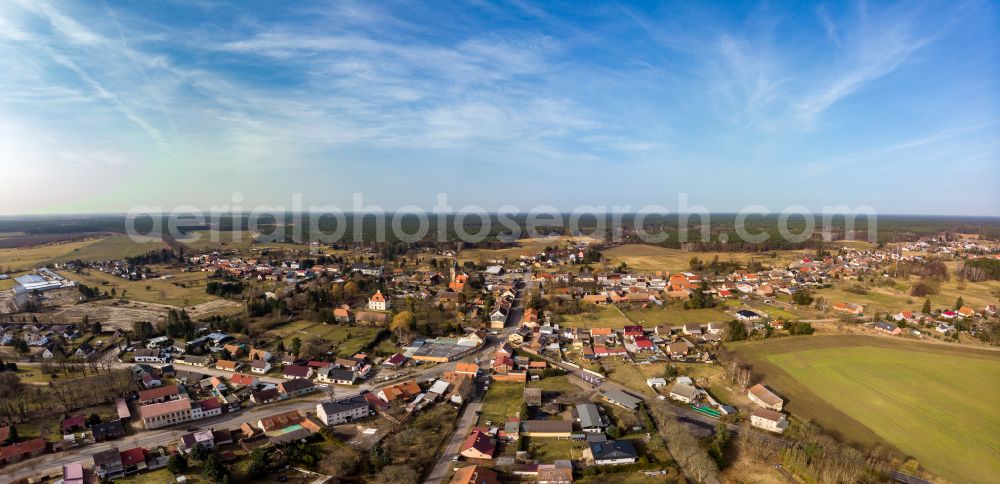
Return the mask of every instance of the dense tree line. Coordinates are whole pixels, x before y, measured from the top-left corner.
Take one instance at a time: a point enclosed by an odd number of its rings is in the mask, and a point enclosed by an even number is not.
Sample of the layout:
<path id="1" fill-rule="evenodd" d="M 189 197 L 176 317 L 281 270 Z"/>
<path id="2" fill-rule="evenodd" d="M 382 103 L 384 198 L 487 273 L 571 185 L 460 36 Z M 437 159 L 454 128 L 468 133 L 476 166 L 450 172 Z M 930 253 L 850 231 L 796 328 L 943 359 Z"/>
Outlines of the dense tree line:
<path id="1" fill-rule="evenodd" d="M 965 261 L 959 273 L 963 278 L 973 282 L 978 282 L 988 280 L 1000 280 L 1000 260 L 996 259 L 980 258 Z"/>
<path id="2" fill-rule="evenodd" d="M 221 297 L 227 297 L 242 294 L 246 286 L 241 282 L 224 282 L 212 281 L 207 283 L 206 288 L 206 294 L 215 295 Z"/>

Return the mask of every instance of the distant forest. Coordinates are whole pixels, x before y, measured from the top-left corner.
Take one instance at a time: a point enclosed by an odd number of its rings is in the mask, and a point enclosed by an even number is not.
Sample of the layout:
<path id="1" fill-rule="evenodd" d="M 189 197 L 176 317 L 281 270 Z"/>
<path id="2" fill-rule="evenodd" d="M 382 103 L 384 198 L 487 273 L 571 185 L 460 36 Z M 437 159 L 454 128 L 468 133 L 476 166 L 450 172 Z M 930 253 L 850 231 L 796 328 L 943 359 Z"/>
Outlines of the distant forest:
<path id="1" fill-rule="evenodd" d="M 830 235 L 835 240 L 842 240 L 851 234 L 855 240 L 867 240 L 867 217 L 859 216 L 854 220 L 854 233 L 845 235 L 844 217 L 833 217 L 831 234 L 822 234 L 822 216 L 816 215 L 813 239 L 798 243 L 785 242 L 778 234 L 778 215 L 751 216 L 745 220 L 745 227 L 750 233 L 768 232 L 770 242 L 762 244 L 738 243 L 735 236 L 736 214 L 710 214 L 709 241 L 700 240 L 702 229 L 700 216 L 645 216 L 638 228 L 636 215 L 586 215 L 579 218 L 579 233 L 571 233 L 566 226 L 570 215 L 563 214 L 562 225 L 550 224 L 551 216 L 537 218 L 536 231 L 546 235 L 594 235 L 600 221 L 606 228 L 602 236 L 609 240 L 614 234 L 624 242 L 638 241 L 637 228 L 649 233 L 670 235 L 666 241 L 657 245 L 694 250 L 751 250 L 755 249 L 771 250 L 820 246 L 822 235 Z M 884 215 L 877 218 L 877 237 L 879 242 L 893 242 L 908 241 L 943 232 L 976 234 L 985 239 L 1000 240 L 1000 217 L 914 216 Z M 71 239 L 102 233 L 124 233 L 127 225 L 125 215 L 102 215 L 0 217 L 0 233 L 22 233 L 43 242 L 48 238 Z M 269 215 L 258 219 L 257 224 L 263 239 L 284 242 L 299 242 L 313 239 L 309 233 L 309 214 L 284 214 L 286 234 L 275 233 L 277 218 Z M 491 227 L 485 241 L 480 246 L 494 246 L 512 242 L 510 226 L 517 226 L 525 238 L 528 215 L 508 215 L 503 220 L 491 214 Z M 375 216 L 368 214 L 363 217 L 347 214 L 341 243 L 355 243 L 355 225 L 359 223 L 362 242 L 373 242 L 378 234 Z M 221 215 L 213 228 L 222 231 L 248 230 L 248 216 Z M 140 233 L 156 236 L 152 231 L 155 221 L 151 215 L 134 219 L 134 225 Z M 337 222 L 332 216 L 319 216 L 317 226 L 322 233 L 333 233 L 337 228 Z M 419 220 L 413 215 L 403 215 L 400 224 L 405 233 L 415 233 L 419 227 Z M 478 217 L 469 216 L 462 222 L 466 233 L 478 233 L 483 223 Z M 179 224 L 182 231 L 189 232 L 211 228 L 193 218 Z M 438 232 L 438 218 L 430 215 L 426 243 L 432 243 Z M 807 225 L 802 216 L 793 216 L 788 221 L 789 229 L 795 234 Z M 448 240 L 458 240 L 455 230 L 455 215 L 446 215 Z M 392 218 L 392 213 L 386 213 L 384 231 L 387 241 L 395 241 L 388 223 Z M 621 232 L 611 233 L 613 217 L 620 219 Z M 692 244 L 684 245 L 681 241 L 685 226 Z M 159 219 L 160 226 L 166 226 L 166 216 Z M 719 238 L 722 233 L 728 240 L 724 245 Z"/>

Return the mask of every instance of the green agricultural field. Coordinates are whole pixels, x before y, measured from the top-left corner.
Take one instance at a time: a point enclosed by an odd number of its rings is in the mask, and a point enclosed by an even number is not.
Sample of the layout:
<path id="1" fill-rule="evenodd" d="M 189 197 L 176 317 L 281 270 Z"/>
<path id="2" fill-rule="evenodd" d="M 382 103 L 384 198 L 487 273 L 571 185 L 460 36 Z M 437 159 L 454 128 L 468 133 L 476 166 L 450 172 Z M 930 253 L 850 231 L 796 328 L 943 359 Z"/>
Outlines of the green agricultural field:
<path id="1" fill-rule="evenodd" d="M 781 339 L 734 345 L 734 351 L 752 364 L 754 373 L 763 377 L 762 381 L 788 400 L 786 409 L 801 420 L 812 420 L 842 439 L 866 446 L 883 442 L 916 459 L 928 470 L 956 482 L 988 482 L 1000 473 L 1000 412 L 995 411 L 1000 394 L 1000 353 L 955 346 L 928 344 L 864 336 L 831 335 Z"/>
<path id="2" fill-rule="evenodd" d="M 158 239 L 144 237 L 134 240 L 126 235 L 112 235 L 97 240 L 93 240 L 88 244 L 53 258 L 51 262 L 63 262 L 72 260 L 99 261 L 132 257 L 167 248 L 167 245 Z"/>
<path id="3" fill-rule="evenodd" d="M 55 259 L 83 248 L 95 242 L 96 238 L 69 242 L 56 243 L 22 248 L 6 248 L 0 249 L 0 265 L 5 271 L 30 270 L 44 265 Z"/>
<path id="4" fill-rule="evenodd" d="M 253 234 L 247 231 L 213 231 L 205 230 L 191 232 L 188 237 L 176 240 L 196 252 L 200 252 L 223 249 L 225 248 L 237 250 L 244 250 L 249 248 L 253 243 L 254 238 Z"/>
<path id="5" fill-rule="evenodd" d="M 609 379 L 617 382 L 635 391 L 650 397 L 658 394 L 645 383 L 648 378 L 658 377 L 662 377 L 664 373 L 666 364 L 664 363 L 657 363 L 642 365 L 637 365 L 623 361 L 617 358 L 606 358 L 603 362 L 605 368 Z"/>
<path id="6" fill-rule="evenodd" d="M 690 262 L 692 258 L 696 257 L 704 261 L 710 261 L 717 255 L 720 261 L 734 261 L 745 264 L 753 259 L 759 260 L 766 266 L 783 266 L 804 256 L 814 254 L 808 251 L 777 251 L 765 254 L 759 254 L 732 252 L 693 252 L 642 244 L 627 244 L 608 249 L 601 253 L 609 260 L 609 266 L 616 267 L 624 261 L 630 269 L 645 272 L 664 271 L 676 273 L 690 270 Z M 775 253 L 775 257 L 770 256 Z"/>

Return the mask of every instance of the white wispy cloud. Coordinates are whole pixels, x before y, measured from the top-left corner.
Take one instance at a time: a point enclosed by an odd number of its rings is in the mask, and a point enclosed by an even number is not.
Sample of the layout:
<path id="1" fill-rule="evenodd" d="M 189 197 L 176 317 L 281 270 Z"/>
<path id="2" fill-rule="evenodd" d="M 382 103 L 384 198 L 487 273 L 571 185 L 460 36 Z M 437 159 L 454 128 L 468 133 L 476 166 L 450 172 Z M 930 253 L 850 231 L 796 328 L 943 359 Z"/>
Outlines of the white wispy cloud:
<path id="1" fill-rule="evenodd" d="M 806 126 L 812 126 L 818 116 L 838 102 L 892 72 L 904 64 L 913 54 L 933 41 L 933 37 L 916 34 L 907 20 L 892 22 L 874 22 L 863 24 L 857 32 L 851 32 L 847 41 L 850 45 L 843 66 L 834 69 L 832 74 L 816 83 L 818 88 L 794 105 L 796 118 Z"/>

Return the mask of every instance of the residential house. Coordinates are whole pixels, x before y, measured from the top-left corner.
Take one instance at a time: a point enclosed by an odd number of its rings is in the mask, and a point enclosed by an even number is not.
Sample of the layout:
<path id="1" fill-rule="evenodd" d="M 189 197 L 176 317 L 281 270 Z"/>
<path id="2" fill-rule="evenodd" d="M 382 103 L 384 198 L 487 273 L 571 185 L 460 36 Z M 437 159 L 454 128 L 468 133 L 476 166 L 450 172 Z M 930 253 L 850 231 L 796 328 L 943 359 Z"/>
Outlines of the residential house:
<path id="1" fill-rule="evenodd" d="M 269 388 L 251 392 L 250 399 L 252 403 L 259 405 L 276 402 L 276 401 L 280 400 L 280 395 L 277 388 Z"/>
<path id="2" fill-rule="evenodd" d="M 638 454 L 633 445 L 628 440 L 606 440 L 602 442 L 589 442 L 588 448 L 584 450 L 584 460 L 591 461 L 596 465 L 615 465 L 634 464 L 638 458 Z"/>
<path id="3" fill-rule="evenodd" d="M 667 352 L 671 357 L 678 358 L 682 358 L 687 356 L 689 349 L 689 345 L 687 341 L 682 339 L 671 343 L 667 344 Z"/>
<path id="4" fill-rule="evenodd" d="M 158 349 L 138 349 L 133 354 L 133 361 L 139 363 L 161 363 L 165 361 L 162 350 Z"/>
<path id="5" fill-rule="evenodd" d="M 831 307 L 835 311 L 842 312 L 847 314 L 859 316 L 863 314 L 863 307 L 859 304 L 839 302 L 841 303 L 836 303 Z"/>
<path id="6" fill-rule="evenodd" d="M 205 356 L 200 356 L 186 355 L 183 360 L 178 360 L 177 363 L 181 363 L 198 367 L 205 367 L 212 363 L 212 358 Z"/>
<path id="7" fill-rule="evenodd" d="M 458 374 L 462 374 L 474 376 L 478 375 L 479 371 L 479 366 L 474 363 L 468 363 L 458 362 L 454 371 Z"/>
<path id="8" fill-rule="evenodd" d="M 184 449 L 188 451 L 192 450 L 196 446 L 207 450 L 215 448 L 216 445 L 213 432 L 212 430 L 201 430 L 182 435 L 180 441 L 180 446 Z"/>
<path id="9" fill-rule="evenodd" d="M 311 381 L 306 379 L 299 378 L 279 383 L 278 388 L 279 392 L 283 394 L 285 398 L 290 398 L 312 392 L 316 390 L 315 384 Z"/>
<path id="10" fill-rule="evenodd" d="M 236 358 L 243 356 L 244 352 L 244 345 L 237 343 L 231 343 L 223 346 L 223 351 L 228 352 L 231 357 Z"/>
<path id="11" fill-rule="evenodd" d="M 691 403 L 697 400 L 700 394 L 697 388 L 691 385 L 678 382 L 674 384 L 670 391 L 669 396 L 672 399 L 687 403 Z"/>
<path id="12" fill-rule="evenodd" d="M 121 419 L 103 422 L 91 426 L 92 436 L 96 442 L 100 442 L 108 440 L 112 440 L 124 437 L 126 433 L 125 428 Z"/>
<path id="13" fill-rule="evenodd" d="M 266 374 L 272 367 L 271 363 L 267 360 L 261 359 L 255 359 L 251 361 L 250 366 L 251 372 L 257 374 Z"/>
<path id="14" fill-rule="evenodd" d="M 459 468 L 455 473 L 449 484 L 500 484 L 497 473 L 478 465 Z"/>
<path id="15" fill-rule="evenodd" d="M 459 453 L 464 457 L 472 459 L 492 459 L 496 448 L 496 443 L 489 435 L 484 432 L 477 429 L 472 432 L 463 443 Z"/>
<path id="16" fill-rule="evenodd" d="M 258 421 L 258 428 L 264 432 L 269 432 L 300 423 L 303 419 L 297 410 L 290 410 L 285 412 L 269 416 Z"/>
<path id="17" fill-rule="evenodd" d="M 788 426 L 788 422 L 786 416 L 779 412 L 764 408 L 756 408 L 751 415 L 751 424 L 755 427 L 778 433 L 783 433 Z"/>
<path id="18" fill-rule="evenodd" d="M 741 310 L 736 313 L 737 319 L 741 321 L 755 321 L 761 319 L 762 317 L 761 315 L 753 311 L 749 310 Z"/>
<path id="19" fill-rule="evenodd" d="M 242 364 L 242 363 L 236 361 L 226 360 L 218 360 L 215 364 L 215 368 L 219 370 L 226 371 L 234 372 L 238 371 Z"/>
<path id="20" fill-rule="evenodd" d="M 874 323 L 874 328 L 879 331 L 892 335 L 898 335 L 902 333 L 902 330 L 895 324 L 882 321 Z"/>
<path id="21" fill-rule="evenodd" d="M 605 425 L 598 408 L 595 404 L 591 403 L 576 404 L 576 411 L 580 425 L 582 431 L 590 433 L 599 433 L 604 431 Z"/>
<path id="22" fill-rule="evenodd" d="M 125 475 L 136 473 L 147 469 L 146 459 L 147 453 L 146 449 L 139 447 L 127 450 L 120 453 L 122 465 Z"/>
<path id="23" fill-rule="evenodd" d="M 332 383 L 344 385 L 352 385 L 356 383 L 357 379 L 357 374 L 354 370 L 341 368 L 335 368 L 331 366 L 321 368 L 317 373 L 317 381 L 325 383 Z"/>
<path id="24" fill-rule="evenodd" d="M 139 409 L 141 418 L 146 429 L 154 429 L 185 422 L 191 420 L 191 401 L 185 398 L 181 399 L 168 401 L 141 406 Z"/>
<path id="25" fill-rule="evenodd" d="M 63 470 L 61 484 L 85 484 L 85 478 L 84 469 L 82 463 L 74 463 L 63 465 Z"/>
<path id="26" fill-rule="evenodd" d="M 759 406 L 772 410 L 778 411 L 782 410 L 783 400 L 764 386 L 761 384 L 756 384 L 748 390 L 747 395 L 750 400 Z"/>
<path id="27" fill-rule="evenodd" d="M 377 393 L 378 398 L 388 403 L 400 400 L 405 401 L 417 396 L 421 392 L 420 388 L 414 380 L 402 382 L 384 388 Z"/>
<path id="28" fill-rule="evenodd" d="M 256 360 L 260 360 L 264 361 L 269 362 L 273 359 L 273 355 L 268 351 L 261 349 L 255 348 L 251 348 L 248 353 L 248 359 L 252 361 Z"/>
<path id="29" fill-rule="evenodd" d="M 93 462 L 93 471 L 99 479 L 108 479 L 124 476 L 124 469 L 118 448 L 113 448 L 106 451 L 96 453 L 92 456 Z"/>
<path id="30" fill-rule="evenodd" d="M 404 364 L 406 359 L 404 355 L 400 353 L 396 353 L 391 356 L 385 359 L 380 365 L 387 368 L 400 368 Z"/>
<path id="31" fill-rule="evenodd" d="M 63 419 L 61 422 L 61 429 L 64 434 L 68 434 L 78 430 L 82 430 L 86 428 L 86 417 L 82 415 L 76 415 Z"/>
<path id="32" fill-rule="evenodd" d="M 180 395 L 180 387 L 177 385 L 166 385 L 138 392 L 137 402 L 142 405 L 164 402 Z"/>
<path id="33" fill-rule="evenodd" d="M 210 397 L 193 403 L 191 407 L 191 420 L 197 420 L 221 415 L 222 409 L 219 399 L 214 397 Z"/>
<path id="34" fill-rule="evenodd" d="M 232 387 L 237 388 L 249 386 L 254 386 L 258 384 L 258 380 L 257 377 L 243 373 L 235 373 L 229 377 L 229 382 Z"/>
<path id="35" fill-rule="evenodd" d="M 663 378 L 659 377 L 647 378 L 646 383 L 650 388 L 661 388 L 667 386 L 667 380 Z"/>
<path id="36" fill-rule="evenodd" d="M 305 365 L 291 364 L 283 368 L 282 376 L 287 379 L 307 379 L 313 377 L 313 369 Z"/>
<path id="37" fill-rule="evenodd" d="M 390 306 L 389 302 L 379 289 L 375 294 L 371 296 L 368 302 L 368 309 L 375 311 L 386 311 Z"/>
<path id="38" fill-rule="evenodd" d="M 323 423 L 328 426 L 337 425 L 367 417 L 371 414 L 369 405 L 367 400 L 359 395 L 355 397 L 317 404 L 316 409 L 316 414 Z"/>

